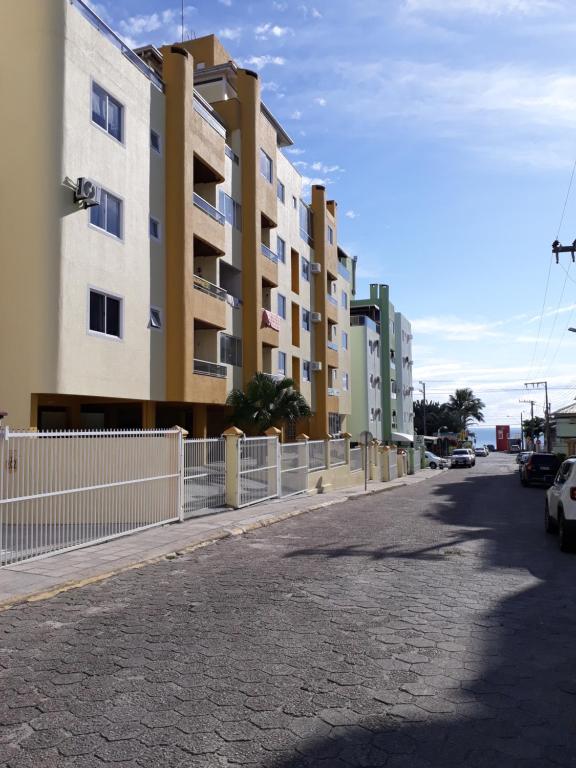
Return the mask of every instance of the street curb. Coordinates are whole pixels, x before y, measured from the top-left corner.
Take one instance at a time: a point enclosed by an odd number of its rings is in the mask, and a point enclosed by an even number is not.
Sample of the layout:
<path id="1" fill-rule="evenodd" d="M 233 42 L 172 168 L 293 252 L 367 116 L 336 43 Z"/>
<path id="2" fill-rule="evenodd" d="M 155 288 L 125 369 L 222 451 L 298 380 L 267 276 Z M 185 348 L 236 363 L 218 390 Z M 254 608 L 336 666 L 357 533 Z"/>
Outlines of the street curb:
<path id="1" fill-rule="evenodd" d="M 49 590 L 14 597 L 0 603 L 0 613 L 20 604 L 36 602 L 46 600 L 68 591 L 99 583 L 122 573 L 158 563 L 167 560 L 173 560 L 219 541 L 241 535 L 308 513 L 344 503 L 349 500 L 388 492 L 427 480 L 428 476 L 412 482 L 405 482 L 392 486 L 364 491 L 354 492 L 339 498 L 329 500 L 307 508 L 269 514 L 259 519 L 245 523 L 217 529 L 207 534 L 205 539 L 194 542 L 177 550 L 125 565 L 113 570 L 84 579 L 65 582 Z"/>

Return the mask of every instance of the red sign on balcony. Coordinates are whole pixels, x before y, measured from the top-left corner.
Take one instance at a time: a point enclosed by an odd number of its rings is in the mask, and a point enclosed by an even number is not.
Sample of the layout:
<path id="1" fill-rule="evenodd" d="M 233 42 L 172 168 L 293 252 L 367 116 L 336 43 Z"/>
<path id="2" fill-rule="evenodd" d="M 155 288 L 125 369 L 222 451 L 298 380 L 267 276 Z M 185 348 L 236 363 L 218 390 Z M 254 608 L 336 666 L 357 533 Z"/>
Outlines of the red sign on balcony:
<path id="1" fill-rule="evenodd" d="M 262 319 L 261 326 L 262 328 L 269 327 L 277 331 L 281 330 L 280 329 L 280 316 L 272 312 L 267 310 L 262 310 Z"/>

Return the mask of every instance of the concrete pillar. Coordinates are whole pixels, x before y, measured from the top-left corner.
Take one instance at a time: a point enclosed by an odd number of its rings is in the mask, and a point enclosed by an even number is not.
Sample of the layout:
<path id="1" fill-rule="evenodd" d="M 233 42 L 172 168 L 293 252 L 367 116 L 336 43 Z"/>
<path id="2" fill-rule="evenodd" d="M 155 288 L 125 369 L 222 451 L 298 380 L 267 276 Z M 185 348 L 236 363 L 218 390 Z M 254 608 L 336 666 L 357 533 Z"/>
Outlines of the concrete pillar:
<path id="1" fill-rule="evenodd" d="M 273 438 L 268 442 L 267 462 L 266 466 L 270 467 L 268 474 L 268 489 L 275 489 L 275 495 L 280 495 L 281 491 L 281 451 L 280 442 L 281 430 L 275 427 L 270 427 L 265 432 L 266 437 Z"/>
<path id="2" fill-rule="evenodd" d="M 381 482 L 386 482 L 390 481 L 390 448 L 387 446 L 380 446 L 378 449 L 378 459 L 380 479 Z"/>
<path id="3" fill-rule="evenodd" d="M 156 425 L 156 403 L 153 401 L 142 401 L 142 429 L 154 429 Z"/>
<path id="4" fill-rule="evenodd" d="M 349 471 L 350 469 L 350 445 L 352 434 L 345 432 L 341 434 L 345 441 L 345 462 L 348 466 Z"/>
<path id="5" fill-rule="evenodd" d="M 331 466 L 330 445 L 331 436 L 328 432 L 324 437 L 324 441 L 325 461 L 326 469 L 329 470 Z"/>
<path id="6" fill-rule="evenodd" d="M 305 453 L 305 461 L 308 472 L 309 470 L 309 453 L 308 446 L 309 436 L 304 433 L 302 433 L 296 436 L 296 441 L 304 444 L 303 446 Z"/>
<path id="7" fill-rule="evenodd" d="M 196 403 L 193 407 L 193 438 L 205 439 L 207 436 L 207 404 Z"/>
<path id="8" fill-rule="evenodd" d="M 237 509 L 240 505 L 239 462 L 239 441 L 245 435 L 242 431 L 235 427 L 230 427 L 221 435 L 226 441 L 225 491 L 225 500 L 227 505 Z"/>

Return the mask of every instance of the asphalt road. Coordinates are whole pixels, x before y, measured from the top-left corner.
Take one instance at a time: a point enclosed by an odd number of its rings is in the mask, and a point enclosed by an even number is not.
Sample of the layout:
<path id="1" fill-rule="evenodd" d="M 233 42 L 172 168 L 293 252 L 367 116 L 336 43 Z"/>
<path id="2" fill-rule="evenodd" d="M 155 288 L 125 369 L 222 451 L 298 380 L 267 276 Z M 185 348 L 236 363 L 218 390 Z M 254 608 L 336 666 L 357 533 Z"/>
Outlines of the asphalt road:
<path id="1" fill-rule="evenodd" d="M 104 583 L 68 592 L 47 601 L 19 606 L 0 614 L 0 765 L 93 768 L 112 763 L 122 768 L 249 765 L 263 768 L 370 766 L 405 768 L 576 766 L 576 555 L 563 555 L 542 525 L 544 490 L 520 487 L 511 457 L 479 458 L 475 468 L 441 471 L 434 480 L 308 514 L 170 561 L 126 573 Z"/>

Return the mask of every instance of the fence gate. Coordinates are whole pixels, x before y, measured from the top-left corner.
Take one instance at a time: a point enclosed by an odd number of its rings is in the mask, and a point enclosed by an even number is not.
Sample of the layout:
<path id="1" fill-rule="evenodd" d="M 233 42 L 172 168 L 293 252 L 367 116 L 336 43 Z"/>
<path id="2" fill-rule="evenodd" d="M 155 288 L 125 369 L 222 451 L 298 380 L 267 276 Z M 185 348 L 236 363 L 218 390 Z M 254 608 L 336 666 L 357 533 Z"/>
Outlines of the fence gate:
<path id="1" fill-rule="evenodd" d="M 279 493 L 279 482 L 278 441 L 277 437 L 259 437 L 255 438 L 243 438 L 238 441 L 238 470 L 239 506 L 241 507 L 268 499 L 277 497 Z"/>
<path id="2" fill-rule="evenodd" d="M 0 566 L 84 546 L 178 519 L 180 506 L 180 466 L 181 434 L 179 430 L 121 430 L 61 432 L 14 432 L 0 428 Z"/>
<path id="3" fill-rule="evenodd" d="M 306 442 L 294 442 L 280 445 L 281 459 L 281 471 L 280 496 L 286 496 L 304 492 L 308 490 L 308 448 Z"/>
<path id="4" fill-rule="evenodd" d="M 211 439 L 192 439 L 184 441 L 184 470 L 183 515 L 185 519 L 203 514 L 209 509 L 222 508 L 225 504 L 226 442 L 224 438 L 215 438 Z"/>

